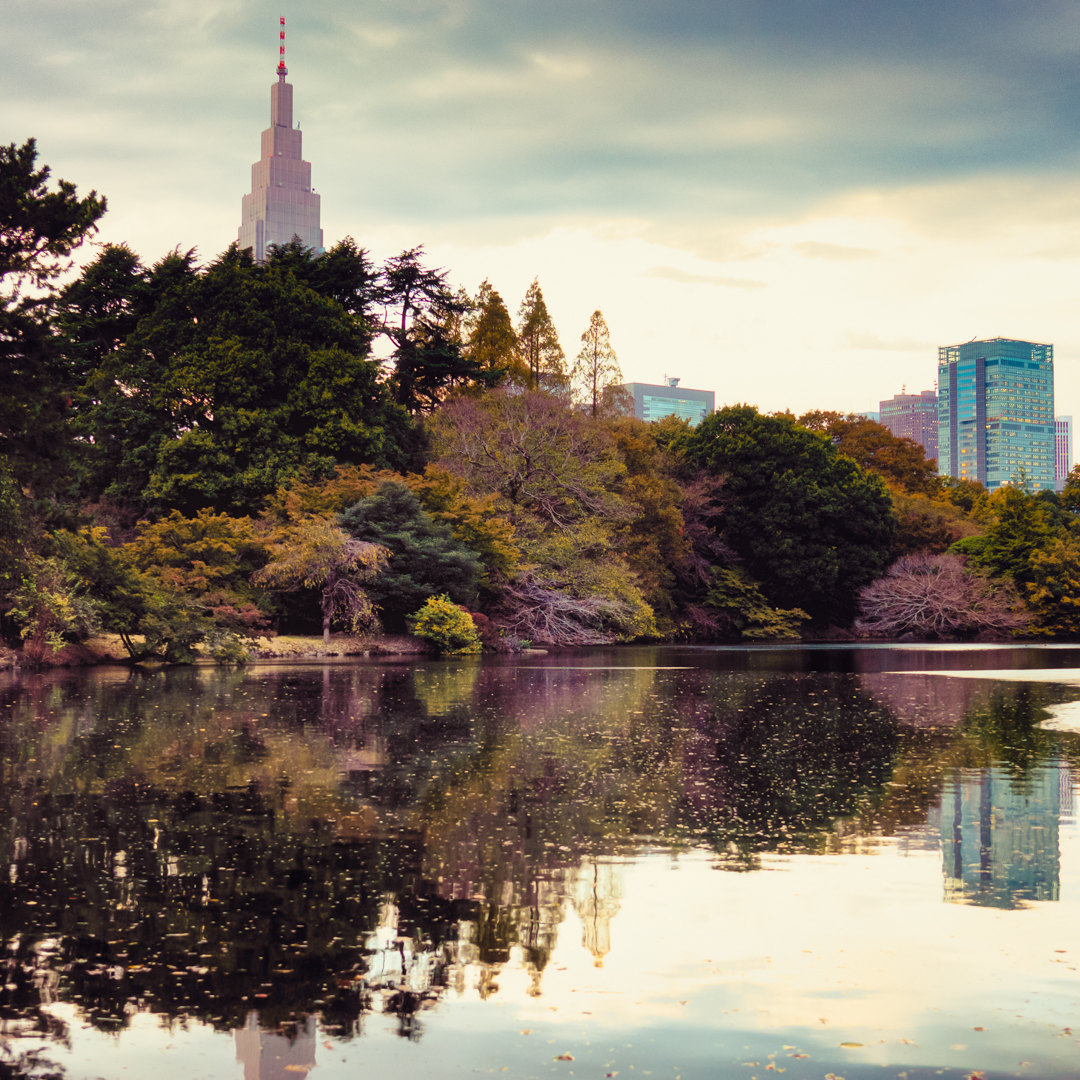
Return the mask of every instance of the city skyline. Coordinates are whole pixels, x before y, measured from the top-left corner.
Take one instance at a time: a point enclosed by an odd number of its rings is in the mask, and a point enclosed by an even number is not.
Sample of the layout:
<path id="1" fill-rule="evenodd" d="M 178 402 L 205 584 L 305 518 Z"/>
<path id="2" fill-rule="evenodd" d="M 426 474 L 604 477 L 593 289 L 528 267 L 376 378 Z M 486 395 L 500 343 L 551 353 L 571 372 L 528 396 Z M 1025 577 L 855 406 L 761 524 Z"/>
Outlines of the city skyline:
<path id="1" fill-rule="evenodd" d="M 745 0 L 707 7 L 683 0 L 662 9 L 638 2 L 520 8 L 490 2 L 423 2 L 405 11 L 330 0 L 316 14 L 280 5 L 116 1 L 105 18 L 72 0 L 58 0 L 45 11 L 17 8 L 8 17 L 12 59 L 3 72 L 7 143 L 34 137 L 53 175 L 105 194 L 111 203 L 99 239 L 130 244 L 146 262 L 192 245 L 209 261 L 236 236 L 236 207 L 250 174 L 253 133 L 265 127 L 265 92 L 274 65 L 279 14 L 289 17 L 289 62 L 309 157 L 316 163 L 326 245 L 350 234 L 379 261 L 417 243 L 470 292 L 488 277 L 513 311 L 536 275 L 569 356 L 594 309 L 604 310 L 626 380 L 648 382 L 675 370 L 687 385 L 713 387 L 719 404 L 747 401 L 765 409 L 864 411 L 904 384 L 930 386 L 938 343 L 1001 336 L 1056 342 L 1059 409 L 1076 414 L 1080 320 L 1069 283 L 1080 268 L 1080 202 L 1075 13 L 1049 4 L 995 4 L 974 13 L 924 4 L 833 3 L 826 12 Z"/>

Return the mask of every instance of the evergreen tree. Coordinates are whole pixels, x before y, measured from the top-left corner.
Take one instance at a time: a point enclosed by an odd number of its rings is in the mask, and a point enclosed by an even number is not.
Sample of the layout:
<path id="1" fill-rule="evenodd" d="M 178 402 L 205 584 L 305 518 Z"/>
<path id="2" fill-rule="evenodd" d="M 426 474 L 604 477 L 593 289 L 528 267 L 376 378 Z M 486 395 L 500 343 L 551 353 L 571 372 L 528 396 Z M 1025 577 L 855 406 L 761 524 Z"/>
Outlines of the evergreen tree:
<path id="1" fill-rule="evenodd" d="M 600 415 L 605 399 L 605 390 L 623 383 L 623 379 L 616 354 L 610 343 L 608 328 L 601 312 L 597 309 L 591 316 L 589 325 L 581 336 L 582 346 L 571 372 L 571 381 L 579 397 L 587 406 L 594 417 Z"/>
<path id="2" fill-rule="evenodd" d="M 559 342 L 557 332 L 548 311 L 538 279 L 533 280 L 519 309 L 517 330 L 521 360 L 528 373 L 529 388 L 560 392 L 565 390 L 566 377 L 564 352 Z"/>
<path id="3" fill-rule="evenodd" d="M 422 247 L 407 250 L 388 261 L 382 271 L 379 299 L 385 308 L 381 329 L 393 345 L 393 388 L 397 402 L 412 413 L 432 411 L 452 387 L 473 384 L 493 386 L 504 372 L 486 369 L 464 353 L 460 336 L 461 317 L 470 309 L 470 301 L 449 289 L 446 271 L 426 269 L 421 263 Z"/>
<path id="4" fill-rule="evenodd" d="M 48 166 L 37 167 L 36 140 L 30 139 L 25 144 L 0 147 L 0 387 L 0 454 L 7 459 L 16 480 L 22 485 L 55 486 L 63 467 L 68 438 L 66 423 L 67 399 L 74 381 L 55 342 L 50 323 L 55 281 L 71 265 L 71 253 L 94 231 L 107 203 L 93 191 L 80 200 L 74 185 L 62 179 L 50 189 Z"/>
<path id="5" fill-rule="evenodd" d="M 483 569 L 477 555 L 464 544 L 454 540 L 450 528 L 438 522 L 423 509 L 418 499 L 403 483 L 387 481 L 372 495 L 354 504 L 341 516 L 341 526 L 354 538 L 385 547 L 390 552 L 390 565 L 367 586 L 367 592 L 381 609 L 381 616 L 388 631 L 402 632 L 405 628 L 407 617 L 416 613 L 430 597 L 446 592 L 455 603 L 475 602 L 477 583 Z"/>

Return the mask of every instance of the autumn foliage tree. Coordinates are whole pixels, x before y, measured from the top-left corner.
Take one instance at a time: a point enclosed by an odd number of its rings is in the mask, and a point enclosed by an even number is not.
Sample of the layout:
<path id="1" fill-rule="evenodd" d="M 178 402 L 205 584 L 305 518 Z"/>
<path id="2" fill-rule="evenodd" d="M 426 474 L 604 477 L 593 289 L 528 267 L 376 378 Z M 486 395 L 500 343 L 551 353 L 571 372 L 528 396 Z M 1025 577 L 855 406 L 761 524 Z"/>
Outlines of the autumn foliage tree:
<path id="1" fill-rule="evenodd" d="M 519 309 L 517 332 L 521 362 L 527 371 L 529 388 L 560 392 L 564 390 L 567 377 L 565 369 L 565 355 L 559 341 L 557 332 L 546 305 L 538 280 L 534 278 Z"/>
<path id="2" fill-rule="evenodd" d="M 623 379 L 615 351 L 611 345 L 609 331 L 601 311 L 595 310 L 592 315 L 588 326 L 581 336 L 581 347 L 571 371 L 571 381 L 578 396 L 595 418 L 600 414 L 604 400 L 604 391 L 611 386 L 622 383 Z"/>
<path id="3" fill-rule="evenodd" d="M 333 624 L 344 625 L 354 633 L 375 623 L 376 608 L 365 588 L 387 565 L 387 550 L 381 546 L 352 538 L 327 518 L 312 517 L 304 520 L 277 537 L 271 545 L 272 560 L 253 576 L 253 580 L 269 588 L 293 592 L 303 589 L 319 593 L 324 643 L 328 642 Z"/>

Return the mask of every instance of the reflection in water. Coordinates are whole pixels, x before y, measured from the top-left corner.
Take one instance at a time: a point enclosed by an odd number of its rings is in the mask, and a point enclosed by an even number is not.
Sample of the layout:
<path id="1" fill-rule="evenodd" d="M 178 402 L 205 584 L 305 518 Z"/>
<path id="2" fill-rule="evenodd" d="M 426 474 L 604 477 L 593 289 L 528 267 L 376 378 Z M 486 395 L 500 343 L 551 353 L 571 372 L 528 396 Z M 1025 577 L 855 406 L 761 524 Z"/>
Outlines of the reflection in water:
<path id="1" fill-rule="evenodd" d="M 933 810 L 939 826 L 945 878 L 945 899 L 1010 909 L 1030 900 L 1056 901 L 1059 897 L 1059 826 L 1064 790 L 1067 809 L 1071 811 L 1072 778 L 1067 769 L 1056 764 L 1035 771 L 1019 781 L 1001 769 L 956 770 L 945 789 L 940 806 Z"/>
<path id="2" fill-rule="evenodd" d="M 874 652 L 872 662 L 842 650 L 812 654 L 701 651 L 590 653 L 584 662 L 374 664 L 10 676 L 0 686 L 7 719 L 0 735 L 0 918 L 7 949 L 0 1012 L 9 1033 L 62 1041 L 69 1034 L 49 1006 L 70 1001 L 100 1030 L 122 1030 L 138 1012 L 196 1019 L 234 1036 L 246 1077 L 295 1076 L 315 1066 L 315 1014 L 330 1033 L 361 1034 L 365 1017 L 383 1013 L 411 1041 L 423 1036 L 422 1016 L 437 1002 L 473 990 L 490 999 L 507 964 L 521 963 L 536 997 L 569 911 L 581 922 L 584 949 L 603 967 L 624 899 L 624 868 L 641 849 L 710 850 L 717 868 L 753 872 L 767 855 L 873 852 L 885 837 L 941 846 L 948 898 L 1005 907 L 1058 897 L 1058 818 L 1070 810 L 1076 741 L 1038 730 L 1042 707 L 1069 694 L 1059 688 L 890 674 L 906 656 Z"/>
<path id="3" fill-rule="evenodd" d="M 314 1017 L 309 1017 L 301 1023 L 291 1023 L 273 1031 L 261 1030 L 256 1012 L 251 1012 L 244 1027 L 235 1031 L 236 1060 L 244 1066 L 243 1080 L 295 1080 L 299 1075 L 304 1075 L 316 1065 L 317 1025 Z"/>

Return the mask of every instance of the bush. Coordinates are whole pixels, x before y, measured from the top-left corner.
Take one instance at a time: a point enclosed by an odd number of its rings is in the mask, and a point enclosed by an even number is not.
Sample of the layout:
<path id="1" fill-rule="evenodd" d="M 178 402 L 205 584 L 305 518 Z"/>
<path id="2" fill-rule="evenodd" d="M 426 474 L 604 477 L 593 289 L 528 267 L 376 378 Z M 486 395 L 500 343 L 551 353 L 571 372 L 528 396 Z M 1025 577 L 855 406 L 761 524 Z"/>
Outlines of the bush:
<path id="1" fill-rule="evenodd" d="M 964 637 L 979 633 L 997 634 L 1016 631 L 1026 626 L 1029 617 L 1020 610 L 1021 604 L 1012 583 L 991 581 L 982 573 L 965 570 L 965 559 L 955 555 L 914 554 L 897 559 L 884 576 L 862 590 L 859 598 L 860 616 L 855 627 L 867 636 L 890 637 L 911 634 L 929 638 Z"/>
<path id="2" fill-rule="evenodd" d="M 413 634 L 432 644 L 442 655 L 456 655 L 481 652 L 481 638 L 471 615 L 444 595 L 429 597 L 422 609 L 411 618 Z"/>

